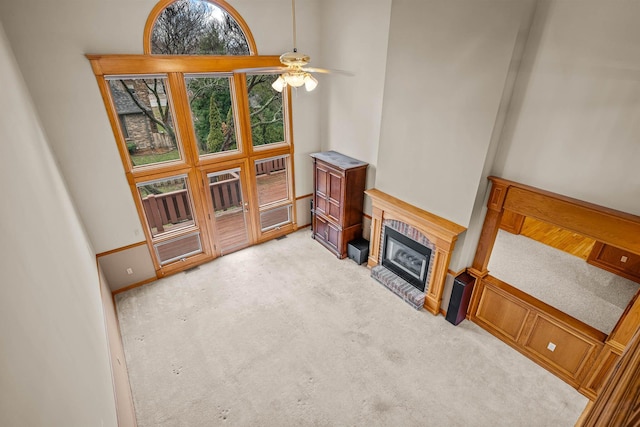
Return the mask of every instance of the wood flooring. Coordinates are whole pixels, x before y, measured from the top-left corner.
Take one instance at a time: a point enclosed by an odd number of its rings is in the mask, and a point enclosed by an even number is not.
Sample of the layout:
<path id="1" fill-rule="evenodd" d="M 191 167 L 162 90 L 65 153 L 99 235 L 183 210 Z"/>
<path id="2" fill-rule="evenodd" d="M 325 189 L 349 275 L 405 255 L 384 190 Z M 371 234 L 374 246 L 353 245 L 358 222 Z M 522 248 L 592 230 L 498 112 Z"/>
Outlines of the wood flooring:
<path id="1" fill-rule="evenodd" d="M 595 242 L 595 240 L 567 230 L 535 219 L 528 216 L 524 222 L 520 234 L 583 259 L 586 260 Z"/>

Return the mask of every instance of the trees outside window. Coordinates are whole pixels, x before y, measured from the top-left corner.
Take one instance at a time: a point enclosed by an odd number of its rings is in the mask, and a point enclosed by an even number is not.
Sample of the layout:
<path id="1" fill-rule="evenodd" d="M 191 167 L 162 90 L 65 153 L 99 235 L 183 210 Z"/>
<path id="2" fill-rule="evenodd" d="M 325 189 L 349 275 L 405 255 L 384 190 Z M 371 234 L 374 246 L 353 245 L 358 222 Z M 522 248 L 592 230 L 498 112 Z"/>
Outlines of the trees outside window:
<path id="1" fill-rule="evenodd" d="M 224 152 L 237 150 L 237 144 L 236 129 L 231 90 L 231 79 L 227 76 L 186 76 L 185 79 L 191 112 L 194 130 L 200 155 Z"/>
<path id="2" fill-rule="evenodd" d="M 275 80 L 276 76 L 270 74 L 266 75 L 253 75 L 247 76 L 247 89 L 251 123 L 251 128 L 253 147 L 258 146 L 276 143 L 284 141 L 284 127 L 282 103 L 282 93 L 278 92 L 271 87 L 271 83 Z"/>
<path id="3" fill-rule="evenodd" d="M 166 77 L 162 76 L 143 78 L 120 78 L 116 76 L 109 80 L 109 87 L 125 139 L 132 166 L 141 166 L 179 159 L 180 155 L 166 82 Z"/>
<path id="4" fill-rule="evenodd" d="M 153 28 L 151 40 L 151 53 L 156 54 L 187 55 L 249 55 L 249 47 L 245 35 L 237 21 L 224 10 L 207 1 L 201 0 L 179 0 L 166 7 L 158 17 Z"/>

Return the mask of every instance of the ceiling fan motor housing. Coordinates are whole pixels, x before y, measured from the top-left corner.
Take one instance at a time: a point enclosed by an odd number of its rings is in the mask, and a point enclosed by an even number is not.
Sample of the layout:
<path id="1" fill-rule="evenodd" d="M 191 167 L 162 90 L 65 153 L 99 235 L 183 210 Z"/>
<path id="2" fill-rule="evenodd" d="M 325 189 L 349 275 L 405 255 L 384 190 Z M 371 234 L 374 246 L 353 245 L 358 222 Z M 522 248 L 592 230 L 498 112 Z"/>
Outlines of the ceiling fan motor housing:
<path id="1" fill-rule="evenodd" d="M 283 64 L 287 66 L 298 67 L 302 67 L 309 63 L 310 59 L 309 55 L 295 51 L 293 52 L 286 52 L 280 56 L 280 60 Z"/>

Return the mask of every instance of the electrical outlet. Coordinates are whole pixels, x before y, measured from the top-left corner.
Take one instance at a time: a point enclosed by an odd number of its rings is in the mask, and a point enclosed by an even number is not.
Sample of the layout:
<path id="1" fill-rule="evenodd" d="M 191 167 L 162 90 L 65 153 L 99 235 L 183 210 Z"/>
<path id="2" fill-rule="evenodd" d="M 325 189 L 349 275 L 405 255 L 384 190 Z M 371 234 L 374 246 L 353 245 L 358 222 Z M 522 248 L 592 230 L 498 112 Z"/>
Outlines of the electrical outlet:
<path id="1" fill-rule="evenodd" d="M 127 268 L 126 271 L 128 275 L 132 275 L 133 273 L 133 272 L 132 268 Z"/>
<path id="2" fill-rule="evenodd" d="M 622 256 L 621 258 L 621 262 L 626 263 L 628 259 L 628 257 L 626 256 Z"/>
<path id="3" fill-rule="evenodd" d="M 547 349 L 553 352 L 556 348 L 556 344 L 552 343 L 554 342 L 549 342 L 549 345 L 548 343 Z"/>

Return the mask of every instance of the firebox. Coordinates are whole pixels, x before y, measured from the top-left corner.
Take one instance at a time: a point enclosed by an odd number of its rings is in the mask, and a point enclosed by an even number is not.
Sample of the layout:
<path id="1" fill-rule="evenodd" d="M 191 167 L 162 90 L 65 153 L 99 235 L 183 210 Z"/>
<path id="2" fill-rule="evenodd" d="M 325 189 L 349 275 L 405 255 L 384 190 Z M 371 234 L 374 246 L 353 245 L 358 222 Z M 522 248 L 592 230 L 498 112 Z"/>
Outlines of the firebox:
<path id="1" fill-rule="evenodd" d="M 384 241 L 382 259 L 382 265 L 396 274 L 422 292 L 424 293 L 431 256 L 431 249 L 408 237 L 389 227 L 385 226 L 384 235 Z"/>

